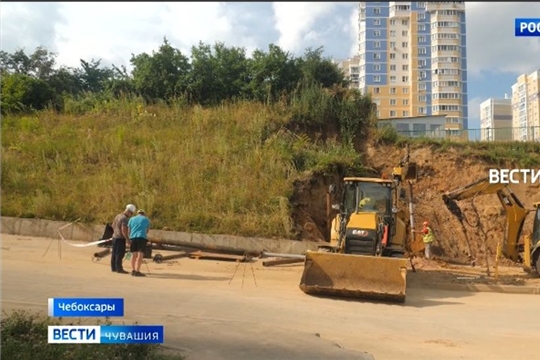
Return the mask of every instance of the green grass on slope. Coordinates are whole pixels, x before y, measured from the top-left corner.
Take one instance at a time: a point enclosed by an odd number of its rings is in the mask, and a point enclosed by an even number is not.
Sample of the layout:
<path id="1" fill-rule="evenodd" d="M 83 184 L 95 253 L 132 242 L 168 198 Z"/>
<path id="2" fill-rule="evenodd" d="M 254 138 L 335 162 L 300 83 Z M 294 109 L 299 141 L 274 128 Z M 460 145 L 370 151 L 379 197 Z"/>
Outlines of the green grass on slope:
<path id="1" fill-rule="evenodd" d="M 5 116 L 2 122 L 2 199 L 1 208 L 3 216 L 32 217 L 70 221 L 80 218 L 84 222 L 109 222 L 130 202 L 148 211 L 154 228 L 168 227 L 175 230 L 184 231 L 233 234 L 249 236 L 291 236 L 290 210 L 288 205 L 294 179 L 306 171 L 324 171 L 336 164 L 358 167 L 358 157 L 352 149 L 335 143 L 315 144 L 306 136 L 292 134 L 282 129 L 289 115 L 279 113 L 263 105 L 252 103 L 239 103 L 211 109 L 180 106 L 158 106 L 146 108 L 134 101 L 117 101 L 117 103 L 80 115 L 60 115 L 45 111 L 29 116 Z"/>

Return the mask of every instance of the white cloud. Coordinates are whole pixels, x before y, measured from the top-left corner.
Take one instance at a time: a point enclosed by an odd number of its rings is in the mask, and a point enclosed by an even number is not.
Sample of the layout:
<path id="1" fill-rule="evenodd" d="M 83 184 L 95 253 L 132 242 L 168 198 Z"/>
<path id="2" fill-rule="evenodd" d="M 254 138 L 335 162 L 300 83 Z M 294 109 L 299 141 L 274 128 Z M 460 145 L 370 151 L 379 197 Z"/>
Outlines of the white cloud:
<path id="1" fill-rule="evenodd" d="M 469 122 L 468 127 L 471 129 L 476 129 L 480 128 L 480 104 L 486 100 L 485 98 L 477 97 L 470 99 L 468 103 L 468 116 Z"/>
<path id="2" fill-rule="evenodd" d="M 306 35 L 309 33 L 317 19 L 322 16 L 332 12 L 338 4 L 331 2 L 314 2 L 310 3 L 302 2 L 274 2 L 273 4 L 276 29 L 281 33 L 277 45 L 286 51 L 297 52 L 305 48 L 304 44 L 306 39 Z"/>
<path id="3" fill-rule="evenodd" d="M 505 72 L 518 74 L 531 72 L 540 67 L 540 38 L 527 37 L 515 37 L 514 28 L 515 18 L 540 16 L 540 2 L 489 2 L 466 2 L 468 67 L 469 75 L 478 76 L 484 71 Z"/>

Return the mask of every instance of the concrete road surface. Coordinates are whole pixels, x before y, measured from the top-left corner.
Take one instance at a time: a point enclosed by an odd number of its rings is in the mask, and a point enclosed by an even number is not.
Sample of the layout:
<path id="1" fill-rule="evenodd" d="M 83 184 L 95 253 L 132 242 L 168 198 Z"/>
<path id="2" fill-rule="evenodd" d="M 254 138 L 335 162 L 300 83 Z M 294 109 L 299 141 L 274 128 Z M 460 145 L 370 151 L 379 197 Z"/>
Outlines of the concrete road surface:
<path id="1" fill-rule="evenodd" d="M 298 289 L 302 267 L 297 265 L 265 268 L 259 262 L 253 265 L 209 260 L 180 259 L 170 264 L 149 263 L 141 269 L 150 275 L 140 278 L 111 272 L 109 266 L 110 256 L 98 262 L 92 261 L 92 254 L 102 248 L 76 248 L 63 244 L 60 260 L 55 239 L 46 255 L 42 256 L 52 240 L 2 235 L 2 310 L 27 309 L 46 310 L 48 297 L 121 297 L 125 299 L 125 318 L 113 320 L 118 323 L 165 324 L 165 347 L 183 352 L 190 360 L 211 359 L 430 359 L 538 359 L 538 343 L 540 339 L 540 296 L 409 289 L 406 304 L 398 305 L 364 301 L 339 300 L 308 296 Z M 131 270 L 126 261 L 126 269 Z"/>

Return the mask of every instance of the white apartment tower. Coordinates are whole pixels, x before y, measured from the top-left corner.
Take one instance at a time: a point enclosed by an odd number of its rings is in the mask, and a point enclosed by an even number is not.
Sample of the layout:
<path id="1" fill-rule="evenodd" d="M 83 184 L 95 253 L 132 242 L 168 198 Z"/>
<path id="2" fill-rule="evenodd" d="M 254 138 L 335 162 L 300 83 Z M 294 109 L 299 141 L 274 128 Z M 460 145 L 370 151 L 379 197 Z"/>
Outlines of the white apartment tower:
<path id="1" fill-rule="evenodd" d="M 480 104 L 481 141 L 512 141 L 513 137 L 512 126 L 512 109 L 511 100 L 505 95 L 505 99 L 497 99 L 491 98 Z"/>
<path id="2" fill-rule="evenodd" d="M 468 128 L 467 87 L 467 64 L 465 14 L 465 2 L 359 2 L 359 89 L 366 93 L 371 93 L 379 112 L 378 116 L 385 119 L 431 115 L 447 115 L 446 129 L 457 135 L 460 129 Z"/>
<path id="3" fill-rule="evenodd" d="M 513 121 L 513 126 L 516 130 L 514 132 L 514 140 L 521 141 L 540 141 L 540 69 L 528 75 L 524 74 L 517 78 L 517 82 L 512 87 L 512 99 Z"/>

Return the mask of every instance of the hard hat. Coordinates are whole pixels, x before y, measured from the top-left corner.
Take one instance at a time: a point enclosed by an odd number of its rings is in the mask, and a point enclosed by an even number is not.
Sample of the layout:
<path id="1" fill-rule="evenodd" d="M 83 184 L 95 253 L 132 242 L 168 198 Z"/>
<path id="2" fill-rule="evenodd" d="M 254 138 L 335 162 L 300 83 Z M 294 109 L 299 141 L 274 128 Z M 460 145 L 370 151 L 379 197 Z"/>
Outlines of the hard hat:
<path id="1" fill-rule="evenodd" d="M 428 226 L 429 225 L 428 221 L 424 221 L 423 224 L 423 226 Z"/>
<path id="2" fill-rule="evenodd" d="M 128 204 L 126 207 L 126 210 L 132 212 L 130 213 L 135 213 L 136 211 L 136 206 L 132 204 Z"/>

